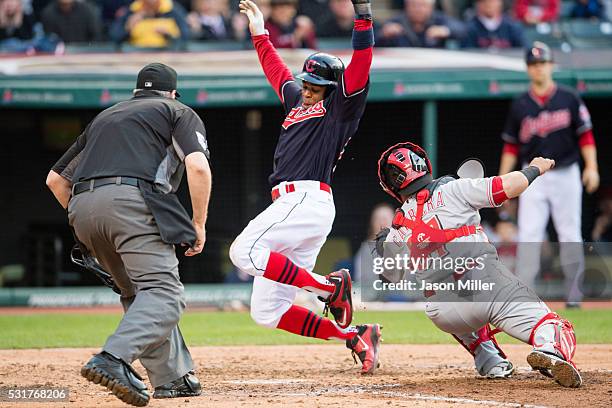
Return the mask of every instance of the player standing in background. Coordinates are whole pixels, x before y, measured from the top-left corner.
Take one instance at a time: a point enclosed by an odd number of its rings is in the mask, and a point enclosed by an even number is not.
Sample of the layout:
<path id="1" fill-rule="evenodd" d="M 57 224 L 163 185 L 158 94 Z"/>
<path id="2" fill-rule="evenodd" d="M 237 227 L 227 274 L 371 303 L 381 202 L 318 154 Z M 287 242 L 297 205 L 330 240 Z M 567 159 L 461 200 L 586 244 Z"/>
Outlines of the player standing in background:
<path id="1" fill-rule="evenodd" d="M 537 180 L 519 199 L 518 219 L 519 241 L 516 270 L 525 283 L 533 288 L 540 266 L 541 243 L 545 240 L 546 229 L 551 215 L 558 237 L 561 261 L 566 280 L 566 299 L 568 307 L 579 307 L 583 296 L 580 287 L 584 272 L 584 255 L 581 242 L 582 183 L 589 194 L 597 190 L 599 183 L 599 178 L 596 149 L 589 112 L 584 103 L 574 90 L 555 83 L 552 77 L 554 65 L 551 51 L 546 44 L 536 41 L 526 54 L 527 71 L 531 81 L 529 91 L 521 95 L 513 101 L 502 137 L 505 143 L 501 159 L 499 175 L 503 175 L 513 170 L 520 158 L 522 168 L 536 156 L 548 157 L 555 160 L 556 168 Z M 581 155 L 584 161 L 584 168 L 581 181 L 579 162 Z"/>
<path id="2" fill-rule="evenodd" d="M 242 0 L 239 10 L 248 17 L 252 40 L 265 74 L 281 101 L 287 115 L 282 125 L 274 157 L 274 168 L 269 180 L 272 187 L 272 204 L 249 223 L 230 248 L 230 258 L 236 267 L 255 277 L 251 302 L 251 315 L 255 322 L 266 327 L 277 328 L 300 335 L 328 340 L 333 338 L 346 341 L 347 347 L 357 354 L 363 364 L 362 373 L 371 373 L 377 368 L 380 331 L 378 323 L 351 327 L 352 316 L 351 279 L 347 270 L 336 271 L 325 277 L 312 273 L 317 256 L 331 229 L 336 214 L 330 185 L 333 171 L 351 137 L 355 134 L 366 104 L 373 43 L 372 13 L 369 0 L 352 0 L 356 13 L 352 42 L 354 50 L 351 62 L 345 71 L 341 59 L 327 54 L 317 52 L 306 59 L 302 73 L 296 76 L 303 81 L 300 87 L 272 45 L 265 29 L 263 15 L 255 3 L 249 0 Z M 336 323 L 302 307 L 293 304 L 299 287 L 315 293 L 325 302 L 335 319 Z"/>
<path id="3" fill-rule="evenodd" d="M 448 176 L 433 180 L 431 165 L 425 150 L 411 143 L 399 143 L 384 152 L 379 161 L 379 178 L 383 190 L 403 204 L 394 219 L 392 228 L 377 235 L 377 252 L 387 261 L 403 255 L 412 262 L 409 272 L 415 276 L 427 299 L 426 314 L 438 328 L 453 335 L 473 356 L 479 374 L 489 378 L 503 378 L 511 375 L 515 369 L 492 336 L 501 331 L 534 347 L 527 360 L 531 367 L 567 387 L 579 387 L 583 381 L 572 360 L 576 347 L 576 339 L 571 323 L 550 310 L 531 290 L 517 279 L 499 260 L 495 247 L 490 243 L 480 224 L 479 209 L 499 206 L 508 199 L 519 196 L 531 184 L 555 165 L 555 161 L 540 157 L 534 158 L 527 168 L 500 176 L 486 178 L 458 179 Z M 406 278 L 406 270 L 404 266 L 382 272 L 382 281 L 399 282 Z M 449 261 L 465 268 L 427 266 L 433 259 Z M 496 326 L 496 330 L 490 330 L 489 323 Z M 427 283 L 435 289 L 426 288 Z M 415 264 L 415 259 L 423 262 Z"/>

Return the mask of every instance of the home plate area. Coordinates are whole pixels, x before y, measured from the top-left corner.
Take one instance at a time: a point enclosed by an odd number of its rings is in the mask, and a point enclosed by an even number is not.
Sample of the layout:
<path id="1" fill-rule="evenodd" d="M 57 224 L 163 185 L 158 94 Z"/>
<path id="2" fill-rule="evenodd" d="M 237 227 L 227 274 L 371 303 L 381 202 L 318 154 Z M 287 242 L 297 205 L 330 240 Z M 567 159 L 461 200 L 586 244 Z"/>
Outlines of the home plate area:
<path id="1" fill-rule="evenodd" d="M 361 376 L 347 348 L 337 344 L 320 345 L 208 347 L 191 347 L 192 354 L 198 365 L 196 373 L 203 385 L 203 394 L 197 397 L 162 400 L 151 399 L 150 407 L 248 407 L 252 406 L 305 407 L 356 406 L 361 407 L 472 407 L 609 407 L 612 403 L 612 345 L 579 345 L 575 360 L 581 371 L 585 386 L 577 390 L 564 388 L 538 373 L 530 370 L 525 360 L 530 346 L 513 344 L 503 347 L 518 369 L 511 379 L 489 380 L 479 378 L 473 368 L 471 357 L 460 345 L 383 345 L 380 368 L 373 376 Z M 70 402 L 53 405 L 71 407 L 127 407 L 103 388 L 87 383 L 79 374 L 79 369 L 97 349 L 44 349 L 40 350 L 0 350 L 0 386 L 69 387 Z M 139 363 L 134 363 L 135 368 L 144 376 L 145 372 Z M 33 403 L 20 403 L 20 407 L 44 405 Z M 0 402 L 0 407 L 9 406 Z"/>

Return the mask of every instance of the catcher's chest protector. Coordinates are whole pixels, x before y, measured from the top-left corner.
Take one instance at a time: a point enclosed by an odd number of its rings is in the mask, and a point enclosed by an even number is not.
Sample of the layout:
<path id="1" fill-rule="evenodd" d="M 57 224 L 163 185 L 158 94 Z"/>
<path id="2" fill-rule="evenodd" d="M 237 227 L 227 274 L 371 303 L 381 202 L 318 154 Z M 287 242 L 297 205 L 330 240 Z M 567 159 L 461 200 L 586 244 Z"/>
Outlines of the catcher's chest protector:
<path id="1" fill-rule="evenodd" d="M 450 229 L 440 229 L 424 222 L 422 218 L 424 206 L 430 196 L 429 190 L 423 189 L 416 194 L 417 208 L 415 219 L 406 218 L 401 208 L 396 213 L 393 222 L 393 228 L 407 227 L 412 233 L 408 241 L 411 253 L 415 258 L 420 257 L 426 257 L 433 252 L 437 251 L 440 247 L 456 238 L 475 234 L 482 228 L 478 225 L 466 225 L 458 228 Z"/>

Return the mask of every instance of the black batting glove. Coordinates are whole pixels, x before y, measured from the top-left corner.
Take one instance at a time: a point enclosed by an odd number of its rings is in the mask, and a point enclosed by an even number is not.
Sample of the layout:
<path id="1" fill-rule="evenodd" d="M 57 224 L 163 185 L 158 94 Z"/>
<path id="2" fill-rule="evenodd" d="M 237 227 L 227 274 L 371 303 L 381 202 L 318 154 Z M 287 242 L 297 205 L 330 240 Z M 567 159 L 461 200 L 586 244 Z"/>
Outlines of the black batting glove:
<path id="1" fill-rule="evenodd" d="M 356 16 L 356 19 L 372 20 L 371 0 L 351 0 L 353 4 Z"/>

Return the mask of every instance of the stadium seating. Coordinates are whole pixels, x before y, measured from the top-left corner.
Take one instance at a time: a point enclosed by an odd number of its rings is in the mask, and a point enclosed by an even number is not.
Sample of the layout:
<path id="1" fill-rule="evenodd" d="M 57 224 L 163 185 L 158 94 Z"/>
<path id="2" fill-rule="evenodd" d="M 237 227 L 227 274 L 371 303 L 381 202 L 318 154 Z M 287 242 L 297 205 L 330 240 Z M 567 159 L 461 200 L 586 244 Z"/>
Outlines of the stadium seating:
<path id="1" fill-rule="evenodd" d="M 562 25 L 555 23 L 551 24 L 549 23 L 541 23 L 534 26 L 525 26 L 524 29 L 525 37 L 528 44 L 534 41 L 541 41 L 555 48 L 567 48 L 569 45 Z"/>
<path id="2" fill-rule="evenodd" d="M 563 23 L 564 31 L 573 47 L 587 49 L 612 47 L 612 23 L 586 20 L 574 20 Z"/>

